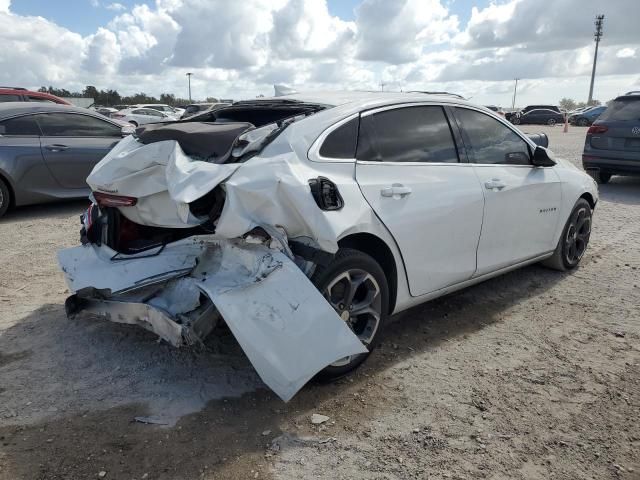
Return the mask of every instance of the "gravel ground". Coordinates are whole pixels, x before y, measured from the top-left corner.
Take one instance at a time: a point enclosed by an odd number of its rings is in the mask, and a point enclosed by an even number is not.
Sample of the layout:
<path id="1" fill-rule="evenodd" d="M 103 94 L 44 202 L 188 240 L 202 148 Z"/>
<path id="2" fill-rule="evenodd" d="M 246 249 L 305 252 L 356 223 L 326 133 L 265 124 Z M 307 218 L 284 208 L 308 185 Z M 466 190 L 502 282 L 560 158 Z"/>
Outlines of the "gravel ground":
<path id="1" fill-rule="evenodd" d="M 177 350 L 158 343 L 154 336 L 142 330 L 95 319 L 66 320 L 62 305 L 67 292 L 55 262 L 55 250 L 77 243 L 78 217 L 86 202 L 21 208 L 0 221 L 0 480 L 33 479 L 243 479 L 250 478 L 403 479 L 414 478 L 453 479 L 640 479 L 640 179 L 616 178 L 601 188 L 601 200 L 596 210 L 591 244 L 580 268 L 566 275 L 533 265 L 395 316 L 382 345 L 356 373 L 333 384 L 310 384 L 286 405 L 264 387 L 232 337 L 224 331 L 198 350 Z M 548 132 L 555 153 L 578 163 L 586 129 L 575 128 L 563 135 L 561 127 L 528 127 L 523 130 Z M 314 412 L 330 417 L 318 426 L 309 421 Z"/>

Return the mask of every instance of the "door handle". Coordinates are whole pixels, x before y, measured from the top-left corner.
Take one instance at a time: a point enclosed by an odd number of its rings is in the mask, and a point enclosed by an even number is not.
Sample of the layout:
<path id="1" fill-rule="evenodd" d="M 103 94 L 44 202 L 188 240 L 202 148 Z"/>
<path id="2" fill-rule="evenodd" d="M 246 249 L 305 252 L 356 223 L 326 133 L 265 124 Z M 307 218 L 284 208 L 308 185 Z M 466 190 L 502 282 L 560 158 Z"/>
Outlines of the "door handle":
<path id="1" fill-rule="evenodd" d="M 54 144 L 50 145 L 46 145 L 45 148 L 50 151 L 54 152 L 58 152 L 66 150 L 70 147 L 69 146 L 60 144 Z"/>
<path id="2" fill-rule="evenodd" d="M 381 196 L 386 197 L 401 198 L 411 193 L 412 189 L 401 184 L 394 184 L 391 186 L 386 186 L 381 189 Z"/>
<path id="3" fill-rule="evenodd" d="M 499 179 L 495 178 L 490 181 L 485 182 L 485 186 L 487 189 L 494 190 L 501 190 L 506 187 L 506 184 L 502 181 Z"/>

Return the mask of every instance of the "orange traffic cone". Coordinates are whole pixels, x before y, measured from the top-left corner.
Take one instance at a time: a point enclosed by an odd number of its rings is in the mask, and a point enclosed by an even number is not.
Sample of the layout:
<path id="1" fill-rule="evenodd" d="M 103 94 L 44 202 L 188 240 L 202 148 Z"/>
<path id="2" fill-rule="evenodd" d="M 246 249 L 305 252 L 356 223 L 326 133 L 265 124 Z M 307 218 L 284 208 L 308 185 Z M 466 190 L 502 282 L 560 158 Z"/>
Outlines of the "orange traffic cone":
<path id="1" fill-rule="evenodd" d="M 568 131 L 568 118 L 566 114 L 564 115 L 565 119 L 563 131 L 563 133 L 567 133 Z"/>

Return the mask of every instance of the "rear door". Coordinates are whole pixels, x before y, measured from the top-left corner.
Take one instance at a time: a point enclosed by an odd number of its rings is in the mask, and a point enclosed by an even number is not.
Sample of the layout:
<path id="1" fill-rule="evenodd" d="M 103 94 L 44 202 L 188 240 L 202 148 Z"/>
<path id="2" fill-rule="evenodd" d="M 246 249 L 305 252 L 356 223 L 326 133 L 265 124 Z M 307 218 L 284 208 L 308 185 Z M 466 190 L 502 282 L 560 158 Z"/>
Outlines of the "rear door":
<path id="1" fill-rule="evenodd" d="M 16 190 L 18 204 L 38 198 L 54 191 L 60 187 L 46 166 L 43 159 L 40 146 L 40 131 L 33 115 L 23 115 L 0 122 L 0 172 L 10 178 Z"/>
<path id="2" fill-rule="evenodd" d="M 99 161 L 121 140 L 122 136 L 120 127 L 104 120 L 92 116 L 76 113 L 42 113 L 35 116 L 43 134 L 41 138 L 42 152 L 47 165 L 61 186 L 67 189 L 76 189 L 87 188 L 86 178 L 95 165 Z"/>
<path id="3" fill-rule="evenodd" d="M 482 231 L 477 253 L 477 275 L 488 273 L 549 252 L 555 248 L 554 237 L 559 219 L 561 196 L 561 183 L 553 167 L 536 167 L 531 164 L 531 153 L 528 143 L 509 127 L 496 119 L 480 111 L 457 106 L 454 111 L 461 128 L 463 139 L 485 198 Z"/>
<path id="4" fill-rule="evenodd" d="M 363 113 L 361 117 L 357 152 L 356 179 L 367 201 L 395 239 L 404 260 L 411 294 L 416 296 L 435 291 L 470 278 L 476 270 L 476 250 L 482 222 L 483 195 L 471 164 L 460 162 L 452 130 L 442 107 L 436 104 L 387 107 Z"/>

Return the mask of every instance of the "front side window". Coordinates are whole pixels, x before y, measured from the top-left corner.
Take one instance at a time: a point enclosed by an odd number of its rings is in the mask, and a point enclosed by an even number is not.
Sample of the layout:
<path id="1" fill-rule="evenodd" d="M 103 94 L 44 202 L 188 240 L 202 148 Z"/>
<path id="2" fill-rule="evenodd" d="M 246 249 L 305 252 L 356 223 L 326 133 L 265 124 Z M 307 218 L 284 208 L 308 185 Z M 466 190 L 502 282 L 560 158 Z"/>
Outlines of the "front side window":
<path id="1" fill-rule="evenodd" d="M 470 159 L 477 164 L 497 164 L 520 165 L 530 165 L 530 156 L 528 144 L 508 127 L 492 117 L 477 111 L 464 108 L 455 107 L 456 116 L 460 121 L 463 130 L 466 134 L 465 143 L 472 154 Z"/>
<path id="2" fill-rule="evenodd" d="M 418 106 L 391 109 L 362 117 L 360 127 L 357 158 L 361 160 L 395 162 L 458 163 L 458 157 L 456 148 L 449 125 L 443 110 L 441 106 Z"/>
<path id="3" fill-rule="evenodd" d="M 49 113 L 45 114 L 39 114 L 35 116 L 44 136 L 88 137 L 117 137 L 121 136 L 121 128 L 111 123 L 91 116 L 79 114 L 59 113 Z"/>
<path id="4" fill-rule="evenodd" d="M 27 115 L 6 120 L 0 123 L 0 135 L 27 136 L 40 136 L 40 130 L 33 116 L 31 115 Z"/>
<path id="5" fill-rule="evenodd" d="M 28 95 L 27 97 L 29 101 L 34 102 L 40 102 L 51 103 L 55 103 L 55 102 L 49 99 L 37 96 Z"/>

